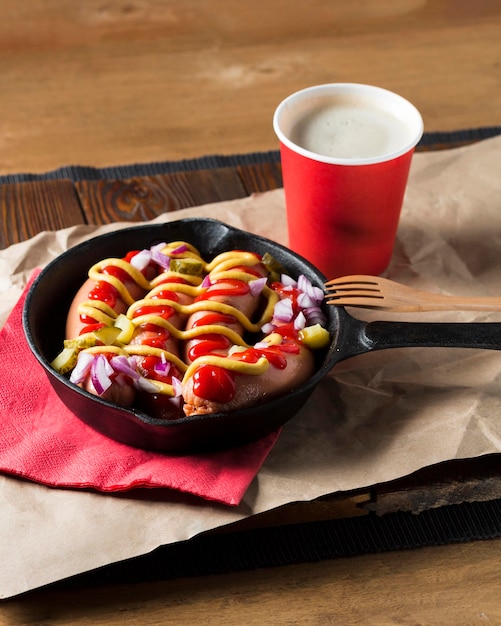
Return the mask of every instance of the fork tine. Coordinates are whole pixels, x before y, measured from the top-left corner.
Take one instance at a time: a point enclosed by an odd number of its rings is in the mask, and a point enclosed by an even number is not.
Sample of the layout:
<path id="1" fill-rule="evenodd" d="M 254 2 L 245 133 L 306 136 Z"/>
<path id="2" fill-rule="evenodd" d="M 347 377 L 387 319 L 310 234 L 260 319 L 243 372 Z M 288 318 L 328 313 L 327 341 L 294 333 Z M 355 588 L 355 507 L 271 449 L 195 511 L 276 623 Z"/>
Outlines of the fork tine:
<path id="1" fill-rule="evenodd" d="M 326 285 L 325 291 L 329 292 L 333 294 L 344 294 L 348 295 L 354 292 L 356 296 L 357 295 L 363 295 L 367 293 L 380 293 L 380 288 L 375 285 L 370 285 L 366 286 L 359 284 L 348 283 L 345 285 Z"/>
<path id="2" fill-rule="evenodd" d="M 324 296 L 327 298 L 338 299 L 353 299 L 357 298 L 378 299 L 383 299 L 384 297 L 382 294 L 376 291 L 372 292 L 364 291 L 353 291 L 351 292 L 342 292 L 340 293 L 336 292 L 328 293 Z"/>
<path id="3" fill-rule="evenodd" d="M 358 284 L 378 285 L 377 278 L 369 275 L 350 275 L 328 280 L 325 284 L 326 286 L 335 285 Z"/>
<path id="4" fill-rule="evenodd" d="M 325 294 L 325 299 L 330 298 L 331 301 L 337 301 L 341 300 L 346 301 L 350 301 L 363 299 L 372 301 L 377 300 L 383 300 L 384 296 L 379 292 L 375 291 L 371 292 L 365 291 L 353 291 L 349 292 L 336 293 L 336 292 Z"/>

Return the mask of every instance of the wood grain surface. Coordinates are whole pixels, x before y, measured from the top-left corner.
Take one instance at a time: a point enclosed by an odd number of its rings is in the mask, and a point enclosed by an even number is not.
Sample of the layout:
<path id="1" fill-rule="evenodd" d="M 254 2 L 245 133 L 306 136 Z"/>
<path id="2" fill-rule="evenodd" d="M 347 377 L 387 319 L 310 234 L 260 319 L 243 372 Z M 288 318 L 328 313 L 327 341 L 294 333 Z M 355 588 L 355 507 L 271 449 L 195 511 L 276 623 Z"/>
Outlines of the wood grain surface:
<path id="1" fill-rule="evenodd" d="M 154 626 L 167 624 L 192 626 L 196 624 L 231 626 L 260 626 L 269 624 L 311 626 L 375 626 L 432 625 L 436 626 L 483 625 L 501 624 L 501 604 L 499 600 L 499 564 L 501 560 L 501 541 L 480 542 L 342 559 L 206 577 L 135 585 L 125 588 L 121 586 L 61 591 L 35 592 L 25 597 L 8 601 L 0 610 L 1 626 L 90 625 Z"/>
<path id="2" fill-rule="evenodd" d="M 501 124 L 499 100 L 499 37 L 501 6 L 498 0 L 349 0 L 252 0 L 89 0 L 69 3 L 62 0 L 3 0 L 0 15 L 0 173 L 47 171 L 62 165 L 104 165 L 181 159 L 210 154 L 233 154 L 277 148 L 271 122 L 274 109 L 280 100 L 296 89 L 323 82 L 367 82 L 391 89 L 410 99 L 421 110 L 427 131 L 441 131 Z"/>
<path id="3" fill-rule="evenodd" d="M 501 125 L 500 43 L 501 3 L 496 0 L 457 1 L 449 0 L 310 0 L 256 0 L 249 3 L 225 0 L 88 0 L 79 3 L 60 0 L 3 0 L 0 15 L 0 174 L 47 171 L 70 164 L 102 166 L 277 149 L 270 121 L 277 103 L 292 91 L 315 83 L 341 81 L 373 83 L 397 91 L 414 102 L 423 114 L 427 132 Z M 67 591 L 48 589 L 0 603 L 0 625 L 237 624 L 501 624 L 501 605 L 498 592 L 501 539 L 340 559 L 199 578 L 134 585 L 107 586 Z M 108 223 L 122 218 L 136 223 L 165 211 L 276 187 L 281 183 L 279 166 L 266 165 L 118 181 L 36 182 L 0 185 L 0 248 L 25 239 L 43 230 L 83 223 Z M 284 523 L 309 517 L 352 515 L 361 500 L 326 504 L 313 509 L 284 511 L 265 523 Z M 433 506 L 444 493 L 421 490 L 425 506 Z M 395 506 L 390 500 L 399 484 L 381 493 L 380 507 Z M 26 205 L 37 206 L 39 210 L 25 213 Z"/>

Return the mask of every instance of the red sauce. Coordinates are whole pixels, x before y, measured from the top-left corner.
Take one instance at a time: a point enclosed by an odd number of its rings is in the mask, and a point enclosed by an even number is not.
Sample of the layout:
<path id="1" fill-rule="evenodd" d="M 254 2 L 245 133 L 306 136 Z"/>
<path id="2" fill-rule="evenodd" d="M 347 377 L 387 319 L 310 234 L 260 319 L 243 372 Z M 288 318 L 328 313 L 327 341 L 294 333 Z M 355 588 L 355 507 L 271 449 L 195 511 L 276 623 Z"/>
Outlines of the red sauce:
<path id="1" fill-rule="evenodd" d="M 89 292 L 88 297 L 91 300 L 98 300 L 106 304 L 112 308 L 114 308 L 116 304 L 119 293 L 115 287 L 109 283 L 105 281 L 100 281 L 96 283 L 94 288 Z"/>
<path id="2" fill-rule="evenodd" d="M 98 300 L 107 304 L 114 310 L 120 294 L 117 289 L 112 285 L 105 281 L 98 281 L 88 295 L 89 300 Z M 101 272 L 114 277 L 124 284 L 130 279 L 130 275 L 123 269 L 114 265 L 111 265 L 101 268 Z M 83 324 L 92 325 L 97 324 L 98 321 L 87 315 L 81 315 L 80 320 Z M 133 257 L 141 251 L 134 250 L 129 252 L 122 258 L 125 262 L 130 263 Z M 148 266 L 142 271 L 145 276 L 148 272 Z M 81 334 L 86 331 L 83 330 L 79 333 Z"/>
<path id="3" fill-rule="evenodd" d="M 231 315 L 215 312 L 209 312 L 195 321 L 192 325 L 193 328 L 200 326 L 212 325 L 216 324 L 223 325 L 230 325 L 236 323 L 235 317 Z"/>
<path id="4" fill-rule="evenodd" d="M 243 351 L 235 352 L 231 357 L 232 359 L 249 363 L 256 363 L 261 357 L 265 357 L 271 365 L 278 369 L 284 369 L 287 365 L 287 361 L 279 346 L 271 346 L 268 348 L 250 348 Z"/>
<path id="5" fill-rule="evenodd" d="M 111 265 L 101 269 L 101 273 L 106 274 L 113 276 L 123 283 L 130 279 L 129 274 L 123 269 L 119 267 Z"/>
<path id="6" fill-rule="evenodd" d="M 123 283 L 130 279 L 129 274 L 123 269 L 114 265 L 110 265 L 103 268 L 101 270 L 102 273 L 114 276 Z M 132 259 L 139 252 L 138 250 L 134 250 L 127 253 L 123 260 L 128 263 L 130 263 Z"/>
<path id="7" fill-rule="evenodd" d="M 241 271 L 258 278 L 261 278 L 263 275 L 260 271 L 253 267 L 247 266 L 241 265 L 243 266 L 236 266 L 232 267 L 233 270 L 237 270 Z"/>
<path id="8" fill-rule="evenodd" d="M 165 349 L 166 343 L 170 336 L 168 330 L 162 328 L 156 325 L 150 324 L 141 326 L 141 329 L 149 331 L 155 333 L 155 334 L 144 338 L 141 342 L 142 345 L 147 345 L 156 348 Z"/>
<path id="9" fill-rule="evenodd" d="M 165 319 L 169 319 L 171 317 L 175 314 L 174 308 L 168 305 L 162 304 L 158 305 L 146 303 L 135 310 L 133 314 L 133 319 L 145 315 L 156 315 L 161 317 Z"/>
<path id="10" fill-rule="evenodd" d="M 188 352 L 188 358 L 192 361 L 201 356 L 209 354 L 214 352 L 227 350 L 231 344 L 230 340 L 225 335 L 213 333 L 215 334 L 204 334 L 201 338 L 194 341 Z"/>
<path id="11" fill-rule="evenodd" d="M 90 332 L 94 332 L 99 330 L 104 327 L 105 327 L 105 323 L 92 323 L 83 327 L 78 335 L 82 335 Z M 81 316 L 81 318 L 84 317 L 88 317 L 86 316 Z"/>
<path id="12" fill-rule="evenodd" d="M 150 297 L 149 299 L 153 300 L 156 299 L 170 300 L 178 303 L 179 299 L 179 298 L 177 294 L 170 290 L 166 289 L 158 292 Z"/>
<path id="13" fill-rule="evenodd" d="M 193 377 L 193 390 L 196 395 L 209 401 L 221 403 L 228 403 L 235 397 L 235 383 L 233 374 L 226 369 L 210 365 L 202 365 L 195 373 Z"/>
<path id="14" fill-rule="evenodd" d="M 220 281 L 216 281 L 202 294 L 195 299 L 196 302 L 210 299 L 214 297 L 225 296 L 242 296 L 247 294 L 250 290 L 248 284 L 244 281 L 233 279 L 223 279 Z"/>
<path id="15" fill-rule="evenodd" d="M 88 295 L 89 300 L 97 300 L 105 303 L 113 309 L 115 308 L 119 293 L 114 286 L 104 281 L 98 281 Z M 80 320 L 83 324 L 88 325 L 98 324 L 97 320 L 87 315 L 80 315 Z"/>
<path id="16" fill-rule="evenodd" d="M 151 374 L 154 370 L 155 366 L 161 362 L 159 357 L 155 356 L 146 356 L 140 358 L 139 363 L 140 368 L 147 377 L 151 377 Z"/>
<path id="17" fill-rule="evenodd" d="M 134 251 L 129 251 L 123 258 L 123 260 L 129 263 L 135 255 L 136 256 L 140 251 L 138 250 L 132 250 Z"/>
<path id="18" fill-rule="evenodd" d="M 295 328 L 293 322 L 289 322 L 291 323 L 286 323 L 278 325 L 273 331 L 281 335 L 285 339 L 292 339 L 298 341 L 299 333 Z"/>
<path id="19" fill-rule="evenodd" d="M 175 366 L 166 367 L 166 371 L 162 371 L 162 367 L 159 366 L 163 365 L 160 357 L 154 356 L 146 356 L 139 359 L 139 366 L 145 377 L 163 382 L 169 384 L 171 384 L 173 376 L 174 377 L 180 378 L 180 374 Z"/>

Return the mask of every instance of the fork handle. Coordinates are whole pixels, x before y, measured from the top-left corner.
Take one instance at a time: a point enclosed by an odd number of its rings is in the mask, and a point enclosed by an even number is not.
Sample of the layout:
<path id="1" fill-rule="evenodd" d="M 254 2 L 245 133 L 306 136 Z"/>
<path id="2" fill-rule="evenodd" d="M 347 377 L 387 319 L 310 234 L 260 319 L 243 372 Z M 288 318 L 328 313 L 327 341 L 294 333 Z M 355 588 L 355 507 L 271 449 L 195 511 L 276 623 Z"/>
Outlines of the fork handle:
<path id="1" fill-rule="evenodd" d="M 415 304 L 415 311 L 485 311 L 492 312 L 501 311 L 501 299 L 498 297 L 459 297 L 451 295 L 443 295 L 426 292 L 418 292 L 423 294 L 423 300 L 421 304 Z M 397 305 L 391 309 L 397 311 L 399 307 Z"/>
<path id="2" fill-rule="evenodd" d="M 349 318 L 347 326 L 340 325 L 340 333 L 338 338 L 337 361 L 361 354 L 378 350 L 393 348 L 414 347 L 437 347 L 472 348 L 496 350 L 501 350 L 501 323 L 494 322 L 478 323 L 411 322 L 385 321 L 366 322 L 355 318 Z"/>

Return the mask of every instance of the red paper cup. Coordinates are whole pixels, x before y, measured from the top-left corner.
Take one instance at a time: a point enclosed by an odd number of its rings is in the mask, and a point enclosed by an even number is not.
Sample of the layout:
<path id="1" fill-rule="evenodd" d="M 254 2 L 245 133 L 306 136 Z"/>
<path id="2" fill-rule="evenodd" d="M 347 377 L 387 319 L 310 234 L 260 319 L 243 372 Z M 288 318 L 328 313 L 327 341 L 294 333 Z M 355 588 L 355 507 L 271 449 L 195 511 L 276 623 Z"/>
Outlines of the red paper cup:
<path id="1" fill-rule="evenodd" d="M 273 120 L 274 129 L 279 139 L 284 189 L 286 201 L 289 242 L 291 249 L 305 257 L 330 278 L 354 274 L 380 274 L 387 268 L 392 255 L 413 152 L 423 133 L 423 120 L 417 109 L 401 96 L 375 86 L 347 83 L 339 83 L 311 87 L 292 94 L 277 107 Z"/>

